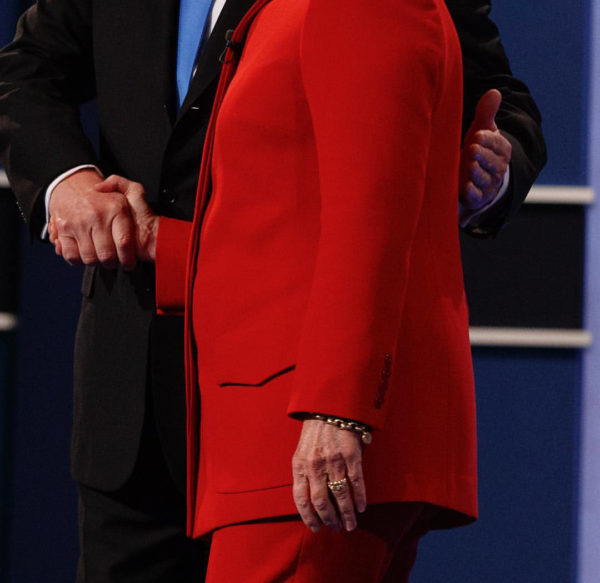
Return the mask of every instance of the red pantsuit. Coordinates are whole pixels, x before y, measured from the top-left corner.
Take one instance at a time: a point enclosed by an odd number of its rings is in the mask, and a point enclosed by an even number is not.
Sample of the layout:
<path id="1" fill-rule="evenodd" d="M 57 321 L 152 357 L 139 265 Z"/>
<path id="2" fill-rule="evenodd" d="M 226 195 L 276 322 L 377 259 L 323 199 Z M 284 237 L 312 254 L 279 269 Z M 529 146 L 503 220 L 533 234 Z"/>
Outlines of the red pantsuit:
<path id="1" fill-rule="evenodd" d="M 162 312 L 180 311 L 187 293 L 189 533 L 196 536 L 230 524 L 296 513 L 291 490 L 291 460 L 301 429 L 296 413 L 318 412 L 357 420 L 374 427 L 373 443 L 364 449 L 364 469 L 369 504 L 421 500 L 444 508 L 434 526 L 445 527 L 467 523 L 476 517 L 476 454 L 473 379 L 457 229 L 457 195 L 462 89 L 460 48 L 443 0 L 259 0 L 234 34 L 225 64 L 203 158 L 194 225 L 161 218 L 157 251 L 157 302 Z"/>
<path id="2" fill-rule="evenodd" d="M 380 581 L 384 583 L 407 583 L 409 574 L 416 558 L 419 538 L 428 530 L 435 509 L 419 503 L 406 503 L 393 505 L 373 505 L 361 519 L 359 528 L 352 532 L 335 532 L 325 527 L 316 535 L 309 531 L 300 520 L 244 523 L 217 530 L 212 539 L 206 583 L 288 583 L 371 583 Z"/>

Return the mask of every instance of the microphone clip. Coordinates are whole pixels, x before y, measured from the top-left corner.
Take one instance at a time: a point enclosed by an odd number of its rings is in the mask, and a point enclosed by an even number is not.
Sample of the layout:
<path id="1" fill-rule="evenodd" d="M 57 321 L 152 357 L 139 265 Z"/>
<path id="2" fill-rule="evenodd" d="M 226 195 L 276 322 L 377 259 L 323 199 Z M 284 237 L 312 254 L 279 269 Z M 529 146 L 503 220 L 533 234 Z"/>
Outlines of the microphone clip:
<path id="1" fill-rule="evenodd" d="M 232 39 L 234 32 L 233 28 L 226 31 L 225 38 L 226 43 L 224 49 L 219 58 L 219 61 L 223 64 L 225 63 L 226 55 L 228 50 L 230 50 L 236 54 L 240 52 L 243 44 L 238 42 L 233 42 Z"/>

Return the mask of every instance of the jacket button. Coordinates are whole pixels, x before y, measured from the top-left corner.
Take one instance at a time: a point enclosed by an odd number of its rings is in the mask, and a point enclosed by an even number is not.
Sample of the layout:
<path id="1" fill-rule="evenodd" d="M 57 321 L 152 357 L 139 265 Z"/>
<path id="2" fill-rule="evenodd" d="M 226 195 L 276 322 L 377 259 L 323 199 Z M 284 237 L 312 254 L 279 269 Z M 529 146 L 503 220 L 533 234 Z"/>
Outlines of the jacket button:
<path id="1" fill-rule="evenodd" d="M 160 190 L 160 194 L 162 199 L 164 200 L 168 200 L 169 204 L 174 204 L 177 202 L 178 198 L 176 194 L 172 192 L 167 188 L 165 187 Z"/>

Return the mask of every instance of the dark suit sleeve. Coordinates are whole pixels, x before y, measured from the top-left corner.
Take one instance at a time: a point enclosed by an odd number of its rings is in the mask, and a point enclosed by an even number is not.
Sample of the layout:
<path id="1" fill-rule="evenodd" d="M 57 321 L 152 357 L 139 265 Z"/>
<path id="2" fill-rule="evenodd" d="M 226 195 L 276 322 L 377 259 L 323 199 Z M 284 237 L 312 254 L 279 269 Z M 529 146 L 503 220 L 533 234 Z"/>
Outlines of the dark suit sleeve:
<path id="1" fill-rule="evenodd" d="M 496 119 L 498 127 L 512 145 L 511 177 L 508 190 L 502 200 L 477 218 L 466 230 L 475 236 L 492 237 L 515 215 L 546 161 L 546 148 L 541 126 L 541 116 L 527 86 L 513 76 L 507 56 L 501 42 L 497 27 L 489 17 L 491 2 L 483 0 L 446 0 L 459 36 L 463 56 L 464 78 L 464 102 L 463 135 L 474 119 L 475 108 L 481 96 L 490 89 L 495 88 L 501 91 L 503 98 L 501 107 Z"/>
<path id="2" fill-rule="evenodd" d="M 23 14 L 18 23 L 15 40 L 0 51 L 0 154 L 22 214 L 35 234 L 39 233 L 45 221 L 44 192 L 49 183 L 63 172 L 77 165 L 97 163 L 94 149 L 83 133 L 79 117 L 79 104 L 93 97 L 95 92 L 92 52 L 91 0 L 39 0 L 36 5 Z"/>

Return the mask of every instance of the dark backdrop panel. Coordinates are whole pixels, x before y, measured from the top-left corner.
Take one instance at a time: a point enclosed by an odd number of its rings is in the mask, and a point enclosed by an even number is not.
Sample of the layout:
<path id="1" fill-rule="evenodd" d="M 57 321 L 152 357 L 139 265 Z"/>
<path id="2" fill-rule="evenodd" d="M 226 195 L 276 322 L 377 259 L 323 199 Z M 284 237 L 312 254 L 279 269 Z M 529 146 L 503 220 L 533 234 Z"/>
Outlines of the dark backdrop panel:
<path id="1" fill-rule="evenodd" d="M 423 541 L 412 583 L 575 583 L 575 550 L 574 523 L 576 512 L 576 480 L 578 437 L 577 433 L 581 376 L 581 358 L 577 351 L 558 350 L 480 349 L 474 351 L 478 401 L 480 508 L 480 520 L 471 527 L 428 534 Z"/>
<path id="2" fill-rule="evenodd" d="M 37 244 L 31 247 L 24 225 L 21 230 L 22 264 L 20 315 L 21 324 L 18 339 L 18 376 L 16 386 L 16 399 L 13 416 L 15 450 L 13 463 L 10 583 L 65 583 L 74 580 L 77 551 L 76 518 L 76 491 L 69 475 L 69 447 L 71 423 L 72 365 L 73 341 L 79 304 L 81 271 L 71 268 L 56 259 L 51 245 Z"/>
<path id="3" fill-rule="evenodd" d="M 20 218 L 14 198 L 9 190 L 0 188 L 0 308 L 0 312 L 16 312 L 18 291 L 16 285 L 18 270 L 18 254 L 19 242 L 18 231 Z"/>
<path id="4" fill-rule="evenodd" d="M 0 581 L 2 581 L 2 573 L 6 573 L 6 568 L 9 534 L 8 518 L 10 501 L 9 488 L 11 449 L 11 415 L 14 390 L 15 359 L 16 351 L 15 346 L 16 334 L 14 330 L 0 331 Z M 0 313 L 14 314 L 17 308 L 17 293 L 18 253 L 19 241 L 17 236 L 19 216 L 15 202 L 8 190 L 0 188 Z"/>
<path id="5" fill-rule="evenodd" d="M 539 327 L 554 328 L 581 328 L 583 307 L 583 278 L 585 210 L 582 206 L 530 204 L 525 206 L 496 240 L 475 239 L 466 235 L 460 237 L 471 326 Z"/>

